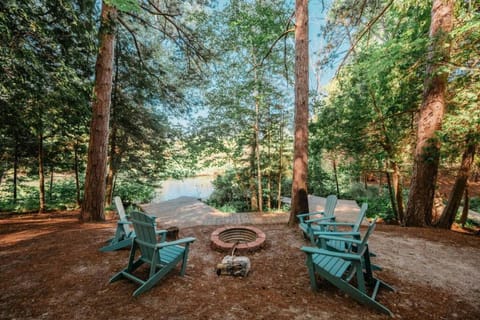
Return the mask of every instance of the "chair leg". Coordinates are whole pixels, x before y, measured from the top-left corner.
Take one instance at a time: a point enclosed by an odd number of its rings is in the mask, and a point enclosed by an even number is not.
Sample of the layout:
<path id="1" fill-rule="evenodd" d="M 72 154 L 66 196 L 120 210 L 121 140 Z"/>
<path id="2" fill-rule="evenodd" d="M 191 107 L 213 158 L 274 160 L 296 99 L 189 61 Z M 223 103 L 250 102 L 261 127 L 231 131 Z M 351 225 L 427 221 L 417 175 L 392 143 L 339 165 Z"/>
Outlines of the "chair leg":
<path id="1" fill-rule="evenodd" d="M 313 291 L 317 291 L 318 289 L 316 281 L 315 272 L 315 268 L 313 262 L 312 255 L 310 254 L 307 255 L 306 265 L 307 265 L 310 282 L 311 287 Z"/>
<path id="2" fill-rule="evenodd" d="M 139 288 L 134 291 L 133 296 L 135 297 L 150 289 L 159 281 L 169 272 L 175 267 L 175 264 L 172 264 L 165 266 L 143 283 Z"/>
<path id="3" fill-rule="evenodd" d="M 180 275 L 183 277 L 186 271 L 188 256 L 189 251 L 189 247 L 188 243 L 185 247 L 183 255 L 182 264 Z"/>
<path id="4" fill-rule="evenodd" d="M 114 242 L 112 241 L 110 244 L 99 249 L 102 252 L 106 252 L 113 251 L 130 246 L 132 244 L 133 240 L 133 238 L 129 238 Z"/>
<path id="5" fill-rule="evenodd" d="M 350 296 L 350 297 L 363 304 L 365 304 L 376 309 L 381 312 L 393 316 L 393 313 L 387 308 L 372 298 L 349 283 L 339 278 L 333 276 L 327 272 L 319 272 L 321 277 L 325 279 Z"/>

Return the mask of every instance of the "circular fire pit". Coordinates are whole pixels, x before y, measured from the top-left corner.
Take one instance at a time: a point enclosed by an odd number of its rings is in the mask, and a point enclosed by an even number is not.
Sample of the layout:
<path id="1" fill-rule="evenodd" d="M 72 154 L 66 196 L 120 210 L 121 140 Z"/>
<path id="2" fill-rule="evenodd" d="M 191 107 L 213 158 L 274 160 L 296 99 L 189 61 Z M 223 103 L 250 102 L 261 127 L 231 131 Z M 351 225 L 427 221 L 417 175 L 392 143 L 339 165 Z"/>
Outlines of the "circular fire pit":
<path id="1" fill-rule="evenodd" d="M 214 231 L 211 236 L 211 247 L 216 250 L 221 251 L 231 251 L 235 245 L 236 251 L 242 253 L 255 251 L 264 247 L 266 238 L 265 233 L 256 227 L 246 226 L 232 226 L 228 227 L 223 227 Z"/>

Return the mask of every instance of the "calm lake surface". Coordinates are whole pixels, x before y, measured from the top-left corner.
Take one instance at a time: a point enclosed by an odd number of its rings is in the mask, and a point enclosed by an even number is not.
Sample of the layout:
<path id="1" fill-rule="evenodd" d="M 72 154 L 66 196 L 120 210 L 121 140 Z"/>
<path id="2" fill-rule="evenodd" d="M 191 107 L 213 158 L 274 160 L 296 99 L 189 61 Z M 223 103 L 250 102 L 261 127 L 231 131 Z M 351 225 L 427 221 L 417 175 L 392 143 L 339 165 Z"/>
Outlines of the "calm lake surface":
<path id="1" fill-rule="evenodd" d="M 215 177 L 213 176 L 197 176 L 199 177 L 186 178 L 182 180 L 170 179 L 162 182 L 162 188 L 155 189 L 156 195 L 152 202 L 156 203 L 173 199 L 184 196 L 194 197 L 198 199 L 206 199 L 210 196 L 213 191 L 213 187 L 212 182 Z"/>

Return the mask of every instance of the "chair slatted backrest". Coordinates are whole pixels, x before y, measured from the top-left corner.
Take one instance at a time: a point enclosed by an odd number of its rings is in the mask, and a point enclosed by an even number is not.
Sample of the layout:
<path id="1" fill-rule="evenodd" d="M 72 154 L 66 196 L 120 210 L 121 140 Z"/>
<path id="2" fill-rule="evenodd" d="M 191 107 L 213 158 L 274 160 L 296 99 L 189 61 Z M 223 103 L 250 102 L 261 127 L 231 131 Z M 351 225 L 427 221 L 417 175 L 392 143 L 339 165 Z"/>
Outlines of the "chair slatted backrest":
<path id="1" fill-rule="evenodd" d="M 114 196 L 115 207 L 116 205 L 117 212 L 120 218 L 120 220 L 125 221 L 127 221 L 127 219 L 124 207 L 120 197 L 116 196 L 115 198 Z M 132 230 L 129 224 L 125 223 L 122 225 L 126 235 L 129 235 L 132 231 Z"/>
<path id="2" fill-rule="evenodd" d="M 367 203 L 363 203 L 361 207 L 360 212 L 351 231 L 354 232 L 358 232 L 360 228 L 362 222 L 366 215 L 366 213 L 368 208 L 368 204 Z"/>
<path id="3" fill-rule="evenodd" d="M 365 234 L 362 239 L 362 242 L 358 245 L 358 249 L 357 252 L 363 255 L 364 249 L 365 251 L 367 244 L 368 246 L 368 239 L 369 237 L 373 232 L 376 226 L 376 219 L 374 219 L 369 225 L 367 230 Z"/>
<path id="4" fill-rule="evenodd" d="M 335 195 L 329 195 L 326 199 L 324 211 L 324 216 L 327 217 L 333 217 L 337 203 L 337 196 Z"/>
<path id="5" fill-rule="evenodd" d="M 146 260 L 151 261 L 153 257 L 154 253 L 154 249 L 157 242 L 157 238 L 155 230 L 155 217 L 151 217 L 140 212 L 136 211 L 132 211 L 131 214 L 132 221 L 136 236 L 134 240 L 138 245 L 142 254 L 142 258 Z M 158 255 L 155 259 L 159 259 Z"/>

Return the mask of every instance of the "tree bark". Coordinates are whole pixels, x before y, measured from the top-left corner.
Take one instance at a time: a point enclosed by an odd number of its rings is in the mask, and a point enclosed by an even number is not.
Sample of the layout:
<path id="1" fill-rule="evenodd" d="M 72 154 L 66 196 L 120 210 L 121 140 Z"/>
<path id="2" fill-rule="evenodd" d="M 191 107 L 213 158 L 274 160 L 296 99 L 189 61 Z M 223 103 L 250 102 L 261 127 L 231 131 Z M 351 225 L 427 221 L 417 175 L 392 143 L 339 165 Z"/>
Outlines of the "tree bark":
<path id="1" fill-rule="evenodd" d="M 78 162 L 79 164 L 78 153 L 78 146 L 77 141 L 75 141 L 74 150 L 74 170 L 75 174 L 76 194 L 76 202 L 77 206 L 81 206 L 80 189 L 79 173 L 79 169 Z"/>
<path id="2" fill-rule="evenodd" d="M 467 179 L 467 184 L 465 188 L 464 197 L 464 201 L 462 213 L 460 220 L 460 224 L 464 227 L 467 221 L 468 217 L 470 201 L 469 192 L 469 186 L 468 181 Z"/>
<path id="3" fill-rule="evenodd" d="M 100 48 L 97 56 L 95 80 L 94 95 L 92 106 L 92 119 L 90 129 L 90 137 L 88 153 L 88 160 L 86 172 L 84 198 L 80 218 L 81 221 L 101 221 L 105 219 L 104 211 L 105 201 L 105 192 L 108 142 L 110 109 L 112 86 L 112 75 L 114 51 L 115 33 L 115 20 L 117 12 L 115 8 L 102 1 L 101 27 L 99 32 L 100 40 Z"/>
<path id="4" fill-rule="evenodd" d="M 280 142 L 279 159 L 278 180 L 277 202 L 277 207 L 279 211 L 282 207 L 282 189 L 283 167 L 283 151 L 284 137 L 283 133 L 284 125 L 284 113 L 282 109 L 281 118 L 281 122 L 279 127 L 280 133 L 279 131 Z"/>
<path id="5" fill-rule="evenodd" d="M 255 136 L 255 147 L 256 167 L 257 175 L 258 209 L 259 212 L 263 212 L 263 198 L 262 177 L 261 165 L 260 161 L 261 159 L 260 148 L 260 144 L 259 121 L 259 109 L 260 105 L 258 97 L 255 97 L 255 124 L 254 128 Z"/>
<path id="6" fill-rule="evenodd" d="M 252 143 L 250 157 L 250 167 L 249 182 L 250 204 L 250 210 L 253 211 L 258 211 L 259 207 L 258 206 L 259 201 L 256 183 L 255 168 L 256 143 L 255 134 L 252 139 Z"/>
<path id="7" fill-rule="evenodd" d="M 19 159 L 18 152 L 18 140 L 16 140 L 14 150 L 14 163 L 13 182 L 13 203 L 16 203 L 17 201 L 17 194 L 18 174 L 18 165 Z"/>
<path id="8" fill-rule="evenodd" d="M 39 182 L 39 209 L 38 213 L 44 213 L 46 210 L 45 189 L 45 185 L 44 164 L 44 160 L 43 139 L 43 135 L 41 132 L 39 136 L 38 146 L 38 150 Z"/>
<path id="9" fill-rule="evenodd" d="M 429 50 L 424 88 L 423 99 L 419 114 L 417 128 L 417 140 L 414 157 L 414 164 L 407 208 L 404 220 L 401 225 L 408 226 L 420 226 L 431 225 L 434 194 L 438 171 L 440 147 L 440 142 L 436 134 L 441 128 L 445 107 L 445 96 L 448 73 L 439 69 L 449 60 L 450 52 L 448 44 L 448 34 L 452 30 L 453 10 L 453 0 L 433 0 L 432 15 L 430 30 L 430 37 L 432 42 Z"/>
<path id="10" fill-rule="evenodd" d="M 50 168 L 50 173 L 49 190 L 49 201 L 52 201 L 53 184 L 54 176 L 54 168 L 53 163 Z"/>
<path id="11" fill-rule="evenodd" d="M 116 160 L 114 159 L 117 155 L 115 153 L 115 149 L 114 138 L 113 138 L 111 140 L 110 156 L 109 159 L 108 171 L 106 179 L 106 195 L 105 202 L 106 206 L 110 206 L 112 204 L 113 194 L 113 184 L 117 171 L 116 164 Z M 112 138 L 114 135 L 115 134 L 112 134 Z"/>
<path id="12" fill-rule="evenodd" d="M 393 212 L 396 217 L 398 217 L 398 213 L 395 196 L 395 192 L 394 191 L 391 173 L 387 170 L 386 175 L 387 179 L 387 183 L 389 194 L 390 200 L 392 207 Z"/>
<path id="13" fill-rule="evenodd" d="M 333 166 L 334 176 L 335 183 L 337 195 L 338 196 L 340 195 L 339 186 L 338 176 L 337 167 L 336 159 L 334 157 L 332 161 L 333 162 Z"/>
<path id="14" fill-rule="evenodd" d="M 119 62 L 121 50 L 120 41 L 117 41 L 116 46 L 116 53 L 114 60 L 114 80 L 112 86 L 112 97 L 110 114 L 112 125 L 111 124 L 110 145 L 110 154 L 108 158 L 108 171 L 106 179 L 106 197 L 105 202 L 106 206 L 111 206 L 113 198 L 114 184 L 115 178 L 119 168 L 120 162 L 120 156 L 119 152 L 117 148 L 117 123 L 116 119 L 117 99 L 118 86 L 119 68 Z"/>
<path id="15" fill-rule="evenodd" d="M 297 215 L 303 212 L 309 212 L 308 201 L 307 181 L 308 173 L 308 119 L 309 115 L 308 94 L 309 94 L 308 61 L 308 0 L 296 0 L 295 5 L 295 104 L 294 151 L 292 189 L 291 210 L 289 220 L 289 225 L 294 226 L 298 221 Z"/>
<path id="16" fill-rule="evenodd" d="M 437 221 L 436 227 L 447 229 L 450 229 L 454 221 L 463 196 L 465 192 L 467 185 L 468 179 L 470 175 L 472 166 L 474 161 L 474 157 L 476 150 L 476 144 L 471 142 L 469 138 L 467 141 L 467 146 L 462 156 L 462 160 L 461 165 L 447 203 L 438 222 Z"/>

